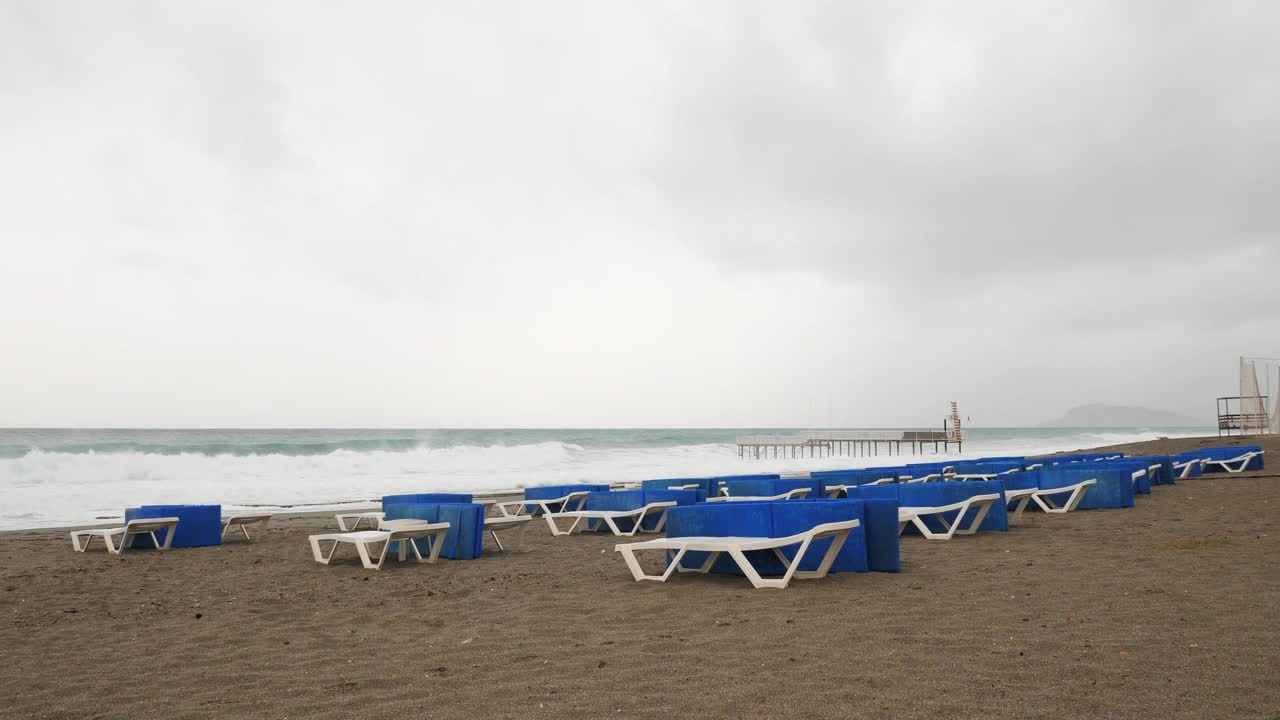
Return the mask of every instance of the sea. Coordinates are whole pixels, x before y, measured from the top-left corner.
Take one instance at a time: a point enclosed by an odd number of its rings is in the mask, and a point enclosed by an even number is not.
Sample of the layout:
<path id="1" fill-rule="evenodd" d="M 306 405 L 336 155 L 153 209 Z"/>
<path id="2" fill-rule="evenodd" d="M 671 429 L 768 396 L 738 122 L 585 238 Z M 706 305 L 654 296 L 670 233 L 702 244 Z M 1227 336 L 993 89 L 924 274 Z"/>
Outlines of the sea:
<path id="1" fill-rule="evenodd" d="M 1214 428 L 967 428 L 963 453 L 898 456 L 740 459 L 734 440 L 741 435 L 798 433 L 804 430 L 770 428 L 706 429 L 97 429 L 0 429 L 0 530 L 66 526 L 121 518 L 124 507 L 145 504 L 222 504 L 224 512 L 240 510 L 287 511 L 336 509 L 373 504 L 385 493 L 507 490 L 552 483 L 606 483 L 761 472 L 795 472 L 1001 455 L 1028 455 L 1155 439 L 1213 434 Z"/>

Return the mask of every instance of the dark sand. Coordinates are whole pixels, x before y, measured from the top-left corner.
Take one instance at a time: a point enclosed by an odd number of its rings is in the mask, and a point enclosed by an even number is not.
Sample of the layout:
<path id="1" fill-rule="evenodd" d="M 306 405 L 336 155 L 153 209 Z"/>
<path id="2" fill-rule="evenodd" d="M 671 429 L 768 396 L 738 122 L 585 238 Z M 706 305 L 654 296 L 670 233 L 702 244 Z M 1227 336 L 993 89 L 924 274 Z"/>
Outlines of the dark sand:
<path id="1" fill-rule="evenodd" d="M 311 561 L 305 535 L 334 529 L 332 518 L 293 518 L 272 527 L 259 543 L 110 557 L 102 551 L 74 554 L 64 532 L 30 531 L 0 534 L 0 718 L 605 718 L 848 718 L 1275 718 L 1280 711 L 1280 472 L 1184 481 L 1140 498 L 1136 509 L 1027 516 L 1014 530 L 940 542 L 904 537 L 902 573 L 841 575 L 793 585 L 785 591 L 754 590 L 741 578 L 684 576 L 666 584 L 632 582 L 609 537 L 551 538 L 541 524 L 529 528 L 523 550 L 430 566 L 389 562 L 383 572 L 364 571 L 353 559 L 327 568 Z M 1270 440 L 1268 462 L 1280 466 L 1280 442 Z M 1151 450 L 1192 445 L 1197 441 L 1170 441 Z"/>

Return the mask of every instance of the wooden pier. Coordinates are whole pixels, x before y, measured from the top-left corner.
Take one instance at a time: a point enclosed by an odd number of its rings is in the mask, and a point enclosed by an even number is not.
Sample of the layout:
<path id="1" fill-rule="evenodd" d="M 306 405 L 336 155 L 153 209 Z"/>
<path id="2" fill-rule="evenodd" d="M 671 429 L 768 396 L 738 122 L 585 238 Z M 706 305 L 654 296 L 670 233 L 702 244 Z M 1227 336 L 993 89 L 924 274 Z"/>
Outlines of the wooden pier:
<path id="1" fill-rule="evenodd" d="M 914 454 L 923 454 L 931 444 L 933 452 L 949 452 L 951 444 L 956 446 L 956 452 L 962 452 L 963 436 L 955 430 L 907 430 L 873 431 L 843 430 L 839 431 L 813 431 L 788 435 L 761 435 L 741 436 L 735 439 L 740 457 L 766 458 L 808 457 L 902 455 L 904 445 Z"/>

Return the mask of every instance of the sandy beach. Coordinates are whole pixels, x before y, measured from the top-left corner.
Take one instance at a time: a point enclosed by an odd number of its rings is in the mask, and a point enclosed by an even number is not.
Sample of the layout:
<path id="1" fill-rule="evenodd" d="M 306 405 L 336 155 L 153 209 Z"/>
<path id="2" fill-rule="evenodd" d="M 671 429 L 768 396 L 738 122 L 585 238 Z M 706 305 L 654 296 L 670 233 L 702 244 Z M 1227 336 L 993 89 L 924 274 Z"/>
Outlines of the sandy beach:
<path id="1" fill-rule="evenodd" d="M 666 584 L 633 582 L 607 536 L 551 537 L 540 523 L 529 528 L 521 550 L 499 553 L 487 542 L 484 558 L 427 565 L 389 562 L 382 572 L 366 571 L 351 557 L 326 568 L 311 561 L 306 535 L 335 529 L 331 515 L 278 518 L 258 542 L 110 557 L 100 550 L 77 555 L 62 531 L 19 531 L 0 534 L 0 642 L 7 667 L 0 675 L 0 714 L 7 718 L 303 718 L 401 717 L 838 718 L 1273 718 L 1280 714 L 1280 470 L 1215 476 L 1158 487 L 1132 509 L 1026 516 L 1010 531 L 937 542 L 904 537 L 901 572 L 838 575 L 776 591 L 753 591 L 741 577 L 682 577 Z M 1154 453 L 1239 442 L 1209 438 L 1156 441 L 1117 449 Z M 1280 464 L 1280 440 L 1265 439 L 1268 465 Z"/>

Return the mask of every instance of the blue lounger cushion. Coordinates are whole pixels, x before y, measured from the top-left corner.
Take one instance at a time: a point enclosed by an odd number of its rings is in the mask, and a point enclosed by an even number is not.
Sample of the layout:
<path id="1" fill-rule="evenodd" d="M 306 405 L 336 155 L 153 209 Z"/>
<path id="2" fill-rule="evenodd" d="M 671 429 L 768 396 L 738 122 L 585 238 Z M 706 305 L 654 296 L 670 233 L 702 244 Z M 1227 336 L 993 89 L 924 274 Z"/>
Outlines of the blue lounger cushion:
<path id="1" fill-rule="evenodd" d="M 1231 460 L 1250 452 L 1258 452 L 1263 449 L 1258 445 L 1241 445 L 1239 446 L 1232 446 L 1209 448 L 1184 453 L 1184 455 L 1191 457 L 1208 458 L 1212 460 Z M 1244 470 L 1250 471 L 1264 469 L 1264 455 L 1257 455 L 1249 460 L 1245 465 Z M 1211 465 L 1205 471 L 1212 472 L 1221 472 L 1221 469 Z"/>
<path id="2" fill-rule="evenodd" d="M 730 496 L 754 496 L 769 497 L 782 494 L 798 489 L 808 489 L 810 498 L 821 498 L 825 491 L 825 484 L 823 478 L 736 478 L 723 481 L 724 486 L 728 488 Z"/>
<path id="3" fill-rule="evenodd" d="M 719 494 L 719 489 L 722 484 L 730 480 L 760 480 L 777 479 L 781 477 L 779 474 L 751 474 L 720 476 L 711 477 L 710 487 L 708 495 L 713 496 Z"/>
<path id="4" fill-rule="evenodd" d="M 709 497 L 715 493 L 719 483 L 714 478 L 704 477 L 700 478 L 676 478 L 645 480 L 641 483 L 642 489 L 651 490 L 667 489 L 674 487 L 688 485 L 695 485 Z"/>
<path id="5" fill-rule="evenodd" d="M 834 485 L 862 485 L 886 478 L 897 480 L 897 471 L 893 468 L 869 468 L 865 469 L 844 470 L 823 472 L 819 477 L 823 482 L 824 488 Z M 811 473 L 812 477 L 817 473 Z"/>
<path id="6" fill-rule="evenodd" d="M 482 551 L 485 508 L 482 504 L 468 503 L 384 503 L 383 510 L 387 520 L 416 519 L 432 522 L 447 522 L 451 525 L 443 540 L 440 557 L 464 560 L 478 558 Z M 429 552 L 428 539 L 413 540 L 424 556 Z M 393 552 L 398 549 L 393 547 L 388 552 Z"/>
<path id="7" fill-rule="evenodd" d="M 525 488 L 524 493 L 525 499 L 532 500 L 545 500 L 561 498 L 573 492 L 594 492 L 609 491 L 610 487 L 606 484 L 564 484 L 557 485 L 536 486 Z M 527 506 L 526 511 L 532 514 L 541 514 L 540 508 Z M 559 510 L 554 505 L 551 510 Z"/>
<path id="8" fill-rule="evenodd" d="M 222 535 L 221 505 L 145 505 L 140 507 L 125 509 L 125 523 L 137 519 L 172 517 L 177 517 L 179 522 L 175 529 L 171 547 L 180 548 L 221 545 Z M 149 536 L 135 536 L 133 548 L 150 548 L 155 547 Z M 156 535 L 163 545 L 167 531 L 159 531 Z"/>
<path id="9" fill-rule="evenodd" d="M 684 505 L 692 505 L 706 499 L 701 490 L 636 489 L 592 492 L 587 496 L 584 506 L 585 510 L 627 511 L 639 509 L 651 503 L 660 502 L 676 502 L 677 506 Z M 655 529 L 661 517 L 659 512 L 645 517 L 643 529 L 651 531 Z M 616 521 L 621 530 L 628 531 L 633 525 L 632 519 L 621 519 Z M 607 528 L 605 524 L 599 524 L 596 529 Z"/>
<path id="10" fill-rule="evenodd" d="M 1151 474 L 1149 470 L 1150 463 L 1126 459 L 1124 460 L 1115 460 L 1093 461 L 1088 463 L 1088 467 L 1118 468 L 1130 473 L 1131 481 L 1134 485 L 1134 493 L 1139 494 L 1150 494 L 1152 485 Z M 1133 473 L 1141 473 L 1135 481 L 1133 478 Z"/>
<path id="11" fill-rule="evenodd" d="M 382 500 L 383 505 L 398 503 L 443 504 L 456 503 L 469 504 L 473 502 L 472 494 L 456 493 L 422 493 L 420 494 L 409 494 L 383 495 Z"/>
<path id="12" fill-rule="evenodd" d="M 864 499 L 879 498 L 895 499 L 902 507 L 934 507 L 954 504 L 976 495 L 999 494 L 1004 501 L 1004 486 L 1001 480 L 980 481 L 909 483 L 875 486 L 861 486 L 850 490 L 850 496 Z M 979 527 L 981 531 L 1008 531 L 1008 516 L 1005 502 L 997 501 L 992 504 Z M 921 519 L 932 528 L 942 530 L 941 523 L 937 517 L 925 517 Z M 949 523 L 954 520 L 959 511 L 954 511 L 943 516 Z"/>
<path id="13" fill-rule="evenodd" d="M 1134 486 L 1130 469 L 1112 466 L 1108 468 L 1105 463 L 1086 462 L 1088 463 L 1071 463 L 1039 469 L 1040 486 L 1043 490 L 1073 485 L 1088 479 L 1094 479 L 1098 482 L 1087 489 L 1076 509 L 1130 508 L 1135 506 Z"/>
<path id="14" fill-rule="evenodd" d="M 974 462 L 960 462 L 953 465 L 955 474 L 991 474 L 998 475 L 1012 471 L 1021 471 L 1026 463 L 1021 460 L 995 460 L 989 461 L 982 460 Z"/>
<path id="15" fill-rule="evenodd" d="M 802 532 L 822 523 L 858 518 L 862 525 L 852 530 L 830 572 L 897 571 L 900 567 L 897 527 L 897 503 L 891 500 L 813 500 L 711 504 L 673 508 L 668 515 L 667 537 L 707 536 L 784 537 Z M 762 573 L 779 574 L 785 568 L 771 551 L 761 551 L 751 555 L 751 560 Z M 802 561 L 801 569 L 815 569 L 830 541 L 814 543 Z M 721 557 L 711 572 L 730 574 L 741 574 L 731 558 Z M 687 567 L 696 567 L 705 560 L 705 553 L 688 553 L 683 563 Z"/>

